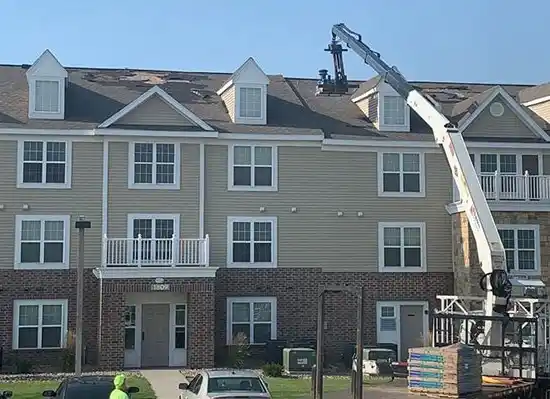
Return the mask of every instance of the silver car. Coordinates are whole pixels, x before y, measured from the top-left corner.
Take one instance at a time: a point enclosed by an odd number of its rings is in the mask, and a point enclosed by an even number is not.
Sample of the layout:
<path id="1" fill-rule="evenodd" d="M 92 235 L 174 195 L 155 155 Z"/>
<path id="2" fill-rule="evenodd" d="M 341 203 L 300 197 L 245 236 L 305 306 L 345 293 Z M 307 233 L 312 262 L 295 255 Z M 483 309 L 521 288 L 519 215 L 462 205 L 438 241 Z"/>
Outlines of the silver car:
<path id="1" fill-rule="evenodd" d="M 208 369 L 200 372 L 188 383 L 180 383 L 178 388 L 182 391 L 179 397 L 181 399 L 245 399 L 271 399 L 271 395 L 268 389 L 268 385 L 258 373 L 249 370 L 231 369 Z"/>

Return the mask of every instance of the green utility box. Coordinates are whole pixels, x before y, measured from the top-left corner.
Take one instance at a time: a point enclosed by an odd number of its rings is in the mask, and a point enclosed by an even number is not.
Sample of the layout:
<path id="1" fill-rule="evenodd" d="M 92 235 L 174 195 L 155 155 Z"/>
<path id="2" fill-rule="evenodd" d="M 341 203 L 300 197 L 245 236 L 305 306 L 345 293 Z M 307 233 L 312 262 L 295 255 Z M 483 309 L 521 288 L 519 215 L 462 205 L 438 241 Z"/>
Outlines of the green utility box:
<path id="1" fill-rule="evenodd" d="M 285 374 L 307 373 L 311 372 L 312 368 L 315 363 L 316 355 L 316 350 L 309 348 L 283 348 L 283 366 Z"/>

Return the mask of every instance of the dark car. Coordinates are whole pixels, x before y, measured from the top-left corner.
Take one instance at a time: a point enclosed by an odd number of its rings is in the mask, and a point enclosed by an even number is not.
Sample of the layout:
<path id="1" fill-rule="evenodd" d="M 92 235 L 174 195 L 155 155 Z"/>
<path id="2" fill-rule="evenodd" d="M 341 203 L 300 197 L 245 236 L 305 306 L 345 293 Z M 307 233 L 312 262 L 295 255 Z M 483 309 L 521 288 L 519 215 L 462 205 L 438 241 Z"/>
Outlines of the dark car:
<path id="1" fill-rule="evenodd" d="M 7 399 L 12 397 L 12 391 L 0 391 L 0 399 Z"/>
<path id="2" fill-rule="evenodd" d="M 114 388 L 113 381 L 115 376 L 109 376 L 101 375 L 99 376 L 93 376 L 71 377 L 64 379 L 60 384 L 56 390 L 48 390 L 43 392 L 42 396 L 47 397 L 54 397 L 64 399 L 108 399 Z M 139 392 L 139 388 L 135 387 L 128 387 L 128 395 Z"/>

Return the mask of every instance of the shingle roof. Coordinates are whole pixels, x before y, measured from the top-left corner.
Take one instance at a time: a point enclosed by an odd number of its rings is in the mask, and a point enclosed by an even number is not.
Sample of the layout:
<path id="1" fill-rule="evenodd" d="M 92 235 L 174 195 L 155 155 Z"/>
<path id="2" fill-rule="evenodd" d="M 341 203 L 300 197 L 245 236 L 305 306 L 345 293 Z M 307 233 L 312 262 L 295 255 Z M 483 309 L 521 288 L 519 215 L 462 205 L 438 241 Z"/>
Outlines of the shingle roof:
<path id="1" fill-rule="evenodd" d="M 430 128 L 413 112 L 411 116 L 411 130 L 419 135 L 396 133 L 378 132 L 369 120 L 351 100 L 374 87 L 381 78 L 375 77 L 365 82 L 351 82 L 359 85 L 355 92 L 342 96 L 315 96 L 317 79 L 286 78 L 281 75 L 269 75 L 267 126 L 233 124 L 221 99 L 216 93 L 233 74 L 220 73 L 115 69 L 66 68 L 69 74 L 66 92 L 66 103 L 65 120 L 37 120 L 28 118 L 28 87 L 24 67 L 11 65 L 0 66 L 0 128 L 17 127 L 65 129 L 89 129 L 95 127 L 155 85 L 159 86 L 209 125 L 221 132 L 299 134 L 349 135 L 382 139 L 386 138 L 431 139 Z M 412 82 L 413 86 L 429 95 L 441 104 L 443 112 L 452 120 L 457 120 L 482 102 L 490 93 L 493 85 L 463 83 Z M 514 98 L 525 96 L 526 91 L 537 87 L 523 85 L 503 85 L 504 89 Z"/>

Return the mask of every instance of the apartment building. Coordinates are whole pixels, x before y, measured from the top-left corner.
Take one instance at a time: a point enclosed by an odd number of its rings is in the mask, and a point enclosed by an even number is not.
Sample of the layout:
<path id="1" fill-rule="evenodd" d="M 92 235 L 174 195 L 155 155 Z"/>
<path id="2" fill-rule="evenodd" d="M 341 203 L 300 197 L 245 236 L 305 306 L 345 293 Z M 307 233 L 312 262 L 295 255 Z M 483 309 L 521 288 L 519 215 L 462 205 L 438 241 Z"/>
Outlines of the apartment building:
<path id="1" fill-rule="evenodd" d="M 36 368 L 55 368 L 75 322 L 78 233 L 73 224 L 82 215 L 93 223 L 85 238 L 84 339 L 88 362 L 101 368 L 178 366 L 209 367 L 236 333 L 245 332 L 251 344 L 261 346 L 268 340 L 315 338 L 318 287 L 336 283 L 365 287 L 365 338 L 367 343 L 395 343 L 401 356 L 429 334 L 429 311 L 436 306 L 435 295 L 474 292 L 478 273 L 474 247 L 443 153 L 437 148 L 427 125 L 378 77 L 362 82 L 355 92 L 339 97 L 316 97 L 316 79 L 298 79 L 275 75 L 267 76 L 251 57 L 232 74 L 65 67 L 47 50 L 31 65 L 0 65 L 0 244 L 0 345 L 5 355 L 30 360 Z M 502 235 L 511 273 L 542 275 L 548 281 L 550 186 L 550 138 L 546 132 L 550 114 L 550 87 L 440 83 L 415 83 L 448 117 L 460 125 Z M 355 299 L 342 292 L 326 297 L 326 336 L 329 347 L 338 348 L 354 340 Z"/>

